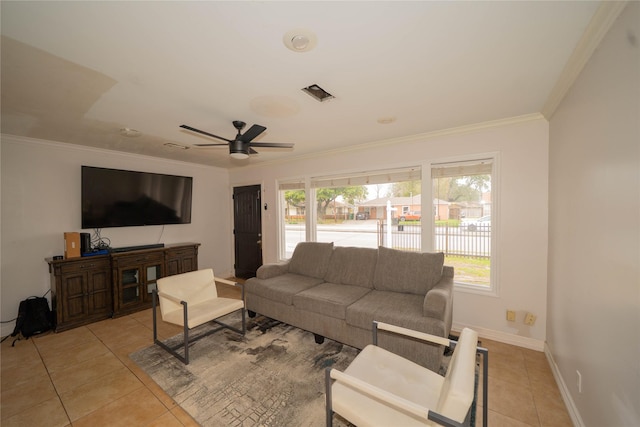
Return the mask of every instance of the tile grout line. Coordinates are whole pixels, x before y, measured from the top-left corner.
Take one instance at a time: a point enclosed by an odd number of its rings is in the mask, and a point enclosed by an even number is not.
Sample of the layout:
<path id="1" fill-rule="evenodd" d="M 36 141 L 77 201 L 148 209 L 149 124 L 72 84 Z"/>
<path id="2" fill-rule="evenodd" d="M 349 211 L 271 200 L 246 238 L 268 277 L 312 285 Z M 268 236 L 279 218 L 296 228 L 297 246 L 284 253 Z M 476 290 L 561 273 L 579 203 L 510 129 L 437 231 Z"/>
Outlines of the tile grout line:
<path id="1" fill-rule="evenodd" d="M 62 399 L 59 391 L 54 382 L 52 378 L 51 373 L 42 355 L 39 347 L 34 339 L 32 337 L 32 342 L 37 352 L 41 362 L 46 372 L 50 382 L 55 392 L 60 404 L 64 411 L 68 422 L 70 426 L 72 424 L 70 416 L 68 411 Z"/>

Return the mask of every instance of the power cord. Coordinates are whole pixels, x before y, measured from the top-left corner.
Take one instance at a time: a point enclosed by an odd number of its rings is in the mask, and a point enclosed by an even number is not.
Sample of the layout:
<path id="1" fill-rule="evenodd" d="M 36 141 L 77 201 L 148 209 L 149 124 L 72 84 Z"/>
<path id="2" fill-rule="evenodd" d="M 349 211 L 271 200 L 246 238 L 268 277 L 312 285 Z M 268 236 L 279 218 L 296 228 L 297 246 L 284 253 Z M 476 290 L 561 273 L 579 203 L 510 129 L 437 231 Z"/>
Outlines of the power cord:
<path id="1" fill-rule="evenodd" d="M 94 228 L 94 236 L 91 243 L 93 248 L 101 250 L 105 249 L 109 249 L 111 244 L 110 239 L 105 237 L 103 238 L 101 235 L 101 230 L 100 228 L 96 228 L 95 230 Z"/>

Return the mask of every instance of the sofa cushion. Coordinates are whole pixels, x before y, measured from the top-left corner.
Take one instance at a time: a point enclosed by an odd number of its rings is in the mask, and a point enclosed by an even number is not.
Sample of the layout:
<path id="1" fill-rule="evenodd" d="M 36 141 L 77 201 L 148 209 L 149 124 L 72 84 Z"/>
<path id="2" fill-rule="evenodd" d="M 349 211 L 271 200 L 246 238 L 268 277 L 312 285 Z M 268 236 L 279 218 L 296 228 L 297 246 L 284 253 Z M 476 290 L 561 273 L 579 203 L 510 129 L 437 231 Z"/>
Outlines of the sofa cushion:
<path id="1" fill-rule="evenodd" d="M 295 274 L 287 273 L 273 278 L 265 279 L 252 278 L 246 281 L 245 286 L 245 291 L 267 299 L 283 303 L 289 305 L 293 305 L 293 296 L 298 293 L 323 282 L 322 279 Z"/>
<path id="2" fill-rule="evenodd" d="M 296 294 L 293 298 L 293 305 L 298 309 L 317 313 L 340 319 L 345 319 L 347 307 L 372 290 L 370 288 L 331 283 L 325 282 Z"/>
<path id="3" fill-rule="evenodd" d="M 378 250 L 371 248 L 345 247 L 335 247 L 331 257 L 325 280 L 332 283 L 359 286 L 373 288 L 372 281 L 378 255 Z"/>
<path id="4" fill-rule="evenodd" d="M 378 259 L 373 280 L 374 289 L 383 291 L 406 292 L 414 294 L 424 295 L 441 279 L 444 260 L 444 253 L 421 253 L 396 250 L 383 247 L 379 247 L 378 254 Z"/>
<path id="5" fill-rule="evenodd" d="M 347 308 L 345 321 L 350 325 L 370 331 L 374 320 L 429 333 L 441 333 L 437 330 L 433 330 L 429 325 L 436 319 L 423 317 L 423 296 L 407 293 L 391 292 L 373 290 L 352 304 Z"/>
<path id="6" fill-rule="evenodd" d="M 322 279 L 326 274 L 329 263 L 333 250 L 333 243 L 305 242 L 301 242 L 297 244 L 289 264 L 289 272 L 292 273 Z"/>

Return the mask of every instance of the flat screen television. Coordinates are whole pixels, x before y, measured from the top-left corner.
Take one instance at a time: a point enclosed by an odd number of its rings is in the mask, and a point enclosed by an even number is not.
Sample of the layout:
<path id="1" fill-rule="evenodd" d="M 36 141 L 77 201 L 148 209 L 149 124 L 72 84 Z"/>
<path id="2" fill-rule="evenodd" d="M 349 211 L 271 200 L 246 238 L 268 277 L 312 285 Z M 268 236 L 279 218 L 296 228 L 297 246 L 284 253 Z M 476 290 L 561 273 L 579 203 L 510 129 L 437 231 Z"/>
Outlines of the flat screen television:
<path id="1" fill-rule="evenodd" d="M 177 176 L 152 173 L 82 166 L 81 190 L 82 222 L 82 229 L 152 225 L 179 224 L 191 223 L 192 197 L 192 177 Z"/>

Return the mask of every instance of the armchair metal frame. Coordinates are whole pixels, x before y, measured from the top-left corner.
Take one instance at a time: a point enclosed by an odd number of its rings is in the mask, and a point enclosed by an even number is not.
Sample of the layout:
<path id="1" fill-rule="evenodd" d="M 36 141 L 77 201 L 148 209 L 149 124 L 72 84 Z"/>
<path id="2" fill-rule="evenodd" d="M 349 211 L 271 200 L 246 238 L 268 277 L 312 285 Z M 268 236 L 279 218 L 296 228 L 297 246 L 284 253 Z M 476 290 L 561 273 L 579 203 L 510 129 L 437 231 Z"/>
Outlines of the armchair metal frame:
<path id="1" fill-rule="evenodd" d="M 338 370 L 329 367 L 325 369 L 326 405 L 326 427 L 332 427 L 333 423 L 332 392 L 333 379 L 341 382 L 367 395 L 380 400 L 397 409 L 410 413 L 419 419 L 424 420 L 425 425 L 429 425 L 429 420 L 447 427 L 463 427 L 468 423 L 473 406 L 477 400 L 477 381 L 474 387 L 474 398 L 464 423 L 460 423 L 425 407 L 397 396 L 385 390 Z M 381 322 L 373 321 L 373 345 L 378 346 L 378 329 L 453 348 L 457 345 L 457 341 L 442 337 L 432 335 L 401 327 L 396 326 Z M 475 354 L 482 355 L 483 369 L 483 425 L 488 427 L 488 350 L 477 345 Z"/>

